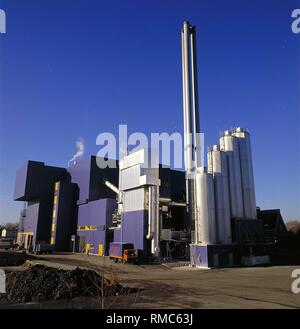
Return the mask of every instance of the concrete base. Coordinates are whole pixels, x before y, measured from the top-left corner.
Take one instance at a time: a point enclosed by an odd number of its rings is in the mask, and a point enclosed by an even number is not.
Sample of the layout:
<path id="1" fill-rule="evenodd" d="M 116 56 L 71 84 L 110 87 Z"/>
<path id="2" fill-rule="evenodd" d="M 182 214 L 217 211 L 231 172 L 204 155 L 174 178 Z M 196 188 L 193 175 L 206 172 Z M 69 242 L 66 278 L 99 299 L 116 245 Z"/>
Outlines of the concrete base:
<path id="1" fill-rule="evenodd" d="M 233 245 L 210 245 L 190 244 L 190 255 L 191 265 L 193 266 L 205 268 L 224 267 L 229 267 L 233 266 Z"/>

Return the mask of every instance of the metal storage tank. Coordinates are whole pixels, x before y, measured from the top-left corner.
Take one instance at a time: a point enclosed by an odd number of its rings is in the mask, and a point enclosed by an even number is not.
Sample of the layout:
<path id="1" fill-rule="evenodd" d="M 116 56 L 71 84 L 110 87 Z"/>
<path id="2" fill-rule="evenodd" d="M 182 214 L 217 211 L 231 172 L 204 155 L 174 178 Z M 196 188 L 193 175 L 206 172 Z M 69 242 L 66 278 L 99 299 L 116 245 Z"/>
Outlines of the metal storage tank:
<path id="1" fill-rule="evenodd" d="M 232 244 L 231 231 L 230 201 L 229 194 L 228 176 L 227 171 L 228 171 L 227 164 L 226 153 L 220 150 L 220 145 L 214 145 L 209 149 L 208 156 L 208 167 L 209 172 L 213 174 L 214 180 L 214 192 L 216 213 L 217 235 L 217 242 L 223 244 Z"/>
<path id="2" fill-rule="evenodd" d="M 195 181 L 196 193 L 196 207 L 197 219 L 195 227 L 195 244 L 216 244 L 216 231 L 215 208 L 214 195 L 213 176 L 210 174 L 208 174 L 206 168 L 200 166 L 197 170 Z"/>
<path id="3" fill-rule="evenodd" d="M 229 185 L 230 195 L 230 203 L 231 217 L 236 218 L 244 218 L 243 209 L 243 195 L 241 178 L 240 159 L 238 143 L 238 139 L 234 136 L 232 136 L 231 132 L 227 130 L 220 139 L 220 150 L 225 151 L 226 153 L 228 168 Z"/>
<path id="4" fill-rule="evenodd" d="M 232 134 L 238 139 L 240 158 L 241 174 L 243 194 L 244 214 L 245 219 L 257 219 L 256 205 L 255 190 L 253 170 L 252 156 L 251 152 L 250 133 L 243 129 L 239 127 L 234 130 Z"/>

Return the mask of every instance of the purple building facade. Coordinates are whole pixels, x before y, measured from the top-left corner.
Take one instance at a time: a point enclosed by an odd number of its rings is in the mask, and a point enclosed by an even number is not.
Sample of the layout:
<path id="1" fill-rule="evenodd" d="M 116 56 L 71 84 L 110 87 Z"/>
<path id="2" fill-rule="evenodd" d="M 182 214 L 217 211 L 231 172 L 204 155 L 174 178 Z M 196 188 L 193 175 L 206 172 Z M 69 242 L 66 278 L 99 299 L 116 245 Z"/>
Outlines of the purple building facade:
<path id="1" fill-rule="evenodd" d="M 108 249 L 107 244 L 113 240 L 113 231 L 109 231 L 112 215 L 116 207 L 116 195 L 102 183 L 105 178 L 118 185 L 118 168 L 99 169 L 94 155 L 86 159 L 83 159 L 72 165 L 68 169 L 48 166 L 42 162 L 28 161 L 17 171 L 15 185 L 14 200 L 26 202 L 20 214 L 20 222 L 17 242 L 27 249 L 33 248 L 37 244 L 52 244 L 57 251 L 69 251 L 73 249 L 71 236 L 79 235 L 85 251 L 98 254 L 105 254 Z"/>
<path id="2" fill-rule="evenodd" d="M 18 243 L 23 245 L 27 249 L 33 248 L 38 244 L 48 244 L 53 245 L 55 251 L 73 251 L 99 255 L 108 255 L 110 241 L 133 243 L 135 248 L 144 256 L 150 256 L 151 241 L 146 239 L 148 231 L 148 210 L 141 207 L 136 210 L 124 211 L 121 217 L 121 225 L 117 226 L 112 221 L 113 215 L 117 209 L 117 195 L 103 183 L 106 179 L 117 187 L 119 175 L 118 162 L 116 162 L 116 168 L 108 168 L 102 169 L 97 166 L 97 159 L 94 155 L 85 159 L 82 159 L 66 168 L 62 168 L 47 166 L 42 162 L 28 161 L 17 171 L 15 186 L 14 200 L 25 202 L 25 208 L 21 211 L 18 238 Z M 184 201 L 185 184 L 184 173 L 160 167 L 159 172 L 161 181 L 160 196 L 174 200 Z M 184 212 L 179 214 L 174 212 L 171 219 L 164 219 L 165 228 L 174 227 L 179 230 L 184 227 L 185 219 Z M 131 202 L 137 202 L 133 198 Z"/>

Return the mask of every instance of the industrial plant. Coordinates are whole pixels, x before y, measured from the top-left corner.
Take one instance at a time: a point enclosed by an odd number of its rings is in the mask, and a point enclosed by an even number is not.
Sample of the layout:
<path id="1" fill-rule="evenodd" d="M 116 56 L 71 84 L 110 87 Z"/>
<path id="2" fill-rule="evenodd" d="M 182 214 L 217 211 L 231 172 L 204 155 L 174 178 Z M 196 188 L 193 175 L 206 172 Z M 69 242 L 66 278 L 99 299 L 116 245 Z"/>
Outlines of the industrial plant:
<path id="1" fill-rule="evenodd" d="M 24 201 L 24 209 L 21 210 L 17 243 L 27 250 L 43 252 L 65 252 L 84 253 L 110 257 L 116 260 L 116 246 L 123 246 L 119 259 L 128 261 L 133 254 L 136 262 L 164 262 L 182 260 L 189 262 L 191 266 L 209 268 L 242 265 L 248 266 L 268 263 L 277 237 L 285 228 L 279 210 L 262 210 L 257 207 L 255 193 L 250 133 L 242 127 L 231 128 L 223 132 L 218 144 L 208 147 L 207 166 L 202 165 L 200 142 L 200 123 L 198 93 L 196 43 L 196 28 L 185 21 L 181 32 L 182 49 L 183 109 L 184 153 L 185 171 L 175 170 L 159 164 L 159 153 L 149 149 L 142 149 L 125 154 L 117 163 L 116 168 L 98 168 L 96 155 L 70 163 L 67 168 L 49 166 L 42 162 L 28 161 L 17 171 L 15 184 L 14 201 Z M 123 258 L 123 250 L 127 257 Z"/>

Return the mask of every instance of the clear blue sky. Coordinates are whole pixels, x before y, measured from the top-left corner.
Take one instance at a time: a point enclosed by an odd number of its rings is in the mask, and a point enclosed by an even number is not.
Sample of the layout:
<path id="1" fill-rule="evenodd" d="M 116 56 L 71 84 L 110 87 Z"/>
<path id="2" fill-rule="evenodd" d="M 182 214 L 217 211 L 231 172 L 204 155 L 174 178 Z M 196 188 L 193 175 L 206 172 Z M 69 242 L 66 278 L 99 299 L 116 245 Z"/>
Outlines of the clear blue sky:
<path id="1" fill-rule="evenodd" d="M 263 208 L 281 208 L 285 220 L 300 219 L 300 36 L 291 32 L 291 13 L 294 8 L 300 8 L 300 2 L 291 0 L 238 1 L 228 0 L 177 1 L 133 0 L 108 1 L 96 0 L 0 0 L 0 7 L 7 12 L 7 33 L 0 36 L 0 222 L 17 221 L 22 203 L 12 201 L 16 169 L 28 159 L 43 161 L 50 165 L 66 166 L 68 160 L 75 151 L 75 140 L 81 135 L 86 141 L 86 154 L 97 154 L 98 148 L 95 143 L 96 136 L 103 131 L 116 133 L 119 124 L 128 123 L 130 132 L 141 131 L 146 133 L 182 131 L 182 100 L 180 27 L 185 19 L 197 26 L 199 85 L 201 120 L 201 131 L 205 132 L 205 144 L 217 143 L 220 130 L 239 125 L 247 128 L 251 131 L 256 186 L 257 204 Z"/>

